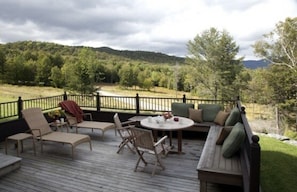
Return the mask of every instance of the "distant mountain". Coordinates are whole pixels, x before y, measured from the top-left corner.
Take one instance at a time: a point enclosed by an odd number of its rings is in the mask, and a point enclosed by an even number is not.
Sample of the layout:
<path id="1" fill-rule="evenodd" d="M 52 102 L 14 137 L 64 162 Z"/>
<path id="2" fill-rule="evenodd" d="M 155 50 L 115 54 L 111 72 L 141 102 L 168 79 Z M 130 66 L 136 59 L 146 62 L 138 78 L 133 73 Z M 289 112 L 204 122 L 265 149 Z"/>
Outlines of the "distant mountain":
<path id="1" fill-rule="evenodd" d="M 263 59 L 261 60 L 247 60 L 243 61 L 244 66 L 247 68 L 251 69 L 262 68 L 266 68 L 269 64 L 269 62 Z"/>
<path id="2" fill-rule="evenodd" d="M 116 50 L 108 47 L 101 47 L 97 48 L 94 48 L 94 50 L 96 50 L 100 52 L 104 52 L 108 54 L 124 57 L 134 60 L 138 60 L 150 62 L 155 63 L 167 63 L 176 64 L 176 62 L 179 63 L 184 63 L 185 59 L 185 58 L 182 57 L 172 56 L 157 52 L 139 51 L 120 50 Z"/>

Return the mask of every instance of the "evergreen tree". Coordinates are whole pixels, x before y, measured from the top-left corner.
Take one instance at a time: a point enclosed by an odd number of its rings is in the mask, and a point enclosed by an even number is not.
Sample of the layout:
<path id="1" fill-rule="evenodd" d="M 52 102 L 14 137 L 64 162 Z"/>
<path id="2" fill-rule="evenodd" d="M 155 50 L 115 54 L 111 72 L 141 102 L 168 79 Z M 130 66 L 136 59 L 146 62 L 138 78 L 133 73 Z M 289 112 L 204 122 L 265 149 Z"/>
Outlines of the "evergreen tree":
<path id="1" fill-rule="evenodd" d="M 191 72 L 194 81 L 192 84 L 204 89 L 202 90 L 203 96 L 212 97 L 215 99 L 232 99 L 239 94 L 236 90 L 237 86 L 234 85 L 234 82 L 237 76 L 242 71 L 243 67 L 242 62 L 243 58 L 236 58 L 239 48 L 236 44 L 233 39 L 226 31 L 221 32 L 213 28 L 209 28 L 211 29 L 204 31 L 200 36 L 199 34 L 195 37 L 193 41 L 189 41 L 187 45 L 188 47 L 189 56 L 186 58 L 186 62 L 193 66 L 195 70 Z"/>

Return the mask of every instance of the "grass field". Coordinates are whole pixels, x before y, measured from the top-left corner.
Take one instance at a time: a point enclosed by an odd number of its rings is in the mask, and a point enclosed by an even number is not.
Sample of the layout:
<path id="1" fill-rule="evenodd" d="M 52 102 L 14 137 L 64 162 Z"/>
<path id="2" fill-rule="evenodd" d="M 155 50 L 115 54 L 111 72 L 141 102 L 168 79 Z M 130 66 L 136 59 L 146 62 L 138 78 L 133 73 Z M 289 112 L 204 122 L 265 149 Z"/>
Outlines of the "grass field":
<path id="1" fill-rule="evenodd" d="M 26 99 L 42 97 L 60 95 L 64 93 L 64 91 L 65 90 L 51 87 L 24 86 L 20 86 L 4 84 L 0 84 L 0 102 L 6 102 L 13 101 L 17 100 L 20 95 L 23 99 Z M 163 88 L 156 87 L 156 88 L 149 90 L 151 91 L 136 89 L 123 89 L 116 85 L 111 85 L 103 84 L 105 85 L 100 85 L 100 90 L 104 91 L 125 96 L 134 96 L 138 93 L 140 96 L 144 96 L 167 97 L 177 97 L 181 98 L 185 93 L 186 97 L 191 97 L 193 98 L 190 93 L 183 92 L 179 92 L 172 90 L 170 90 Z"/>
<path id="2" fill-rule="evenodd" d="M 63 89 L 59 89 L 50 87 L 46 87 L 26 86 L 18 86 L 14 85 L 0 84 L 0 102 L 5 102 L 14 101 L 18 100 L 18 97 L 22 97 L 22 99 L 28 99 L 42 97 L 51 96 L 60 95 L 64 93 Z"/>

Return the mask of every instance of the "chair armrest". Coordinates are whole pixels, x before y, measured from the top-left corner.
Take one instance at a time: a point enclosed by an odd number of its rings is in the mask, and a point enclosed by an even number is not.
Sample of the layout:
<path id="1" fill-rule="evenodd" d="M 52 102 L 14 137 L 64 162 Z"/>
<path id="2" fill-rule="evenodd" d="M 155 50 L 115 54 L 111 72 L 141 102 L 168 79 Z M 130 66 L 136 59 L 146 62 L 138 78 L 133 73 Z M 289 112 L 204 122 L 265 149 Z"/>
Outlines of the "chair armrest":
<path id="1" fill-rule="evenodd" d="M 35 136 L 34 136 L 33 132 L 36 131 L 40 132 L 39 133 L 39 136 L 38 137 L 41 139 L 42 139 L 41 130 L 39 129 L 32 129 L 28 132 L 31 132 L 33 136 L 33 138 L 37 138 L 37 136 Z"/>
<path id="2" fill-rule="evenodd" d="M 167 135 L 164 136 L 153 145 L 156 146 L 163 142 L 167 137 Z"/>
<path id="3" fill-rule="evenodd" d="M 91 122 L 92 120 L 93 122 L 92 114 L 90 113 L 83 113 L 83 116 L 88 116 Z"/>
<path id="4" fill-rule="evenodd" d="M 121 122 L 122 126 L 133 125 L 135 124 L 135 121 L 124 121 L 126 122 Z"/>
<path id="5" fill-rule="evenodd" d="M 76 117 L 71 116 L 67 116 L 67 121 L 70 126 L 76 126 L 77 125 L 77 121 Z"/>
<path id="6" fill-rule="evenodd" d="M 134 125 L 128 125 L 120 128 L 116 128 L 117 130 L 121 130 L 128 129 L 135 127 Z"/>

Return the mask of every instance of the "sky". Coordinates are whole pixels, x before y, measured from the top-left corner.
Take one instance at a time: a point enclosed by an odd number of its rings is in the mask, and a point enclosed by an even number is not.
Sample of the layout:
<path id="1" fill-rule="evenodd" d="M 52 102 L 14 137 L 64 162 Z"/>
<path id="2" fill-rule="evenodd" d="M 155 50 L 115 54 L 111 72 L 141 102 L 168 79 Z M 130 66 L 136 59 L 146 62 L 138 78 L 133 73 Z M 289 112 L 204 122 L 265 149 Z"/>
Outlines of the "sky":
<path id="1" fill-rule="evenodd" d="M 266 34 L 272 31 L 278 23 L 289 17 L 294 18 L 297 13 L 297 0 L 0 0 L 0 44 L 21 41 L 36 41 L 51 42 L 65 45 L 78 46 L 100 47 L 104 46 L 119 50 L 135 50 L 159 52 L 171 55 L 184 57 L 188 54 L 187 43 L 203 32 L 213 27 L 220 31 L 226 30 L 239 47 L 238 57 L 243 57 L 247 60 L 261 59 L 254 56 L 252 45 Z"/>

